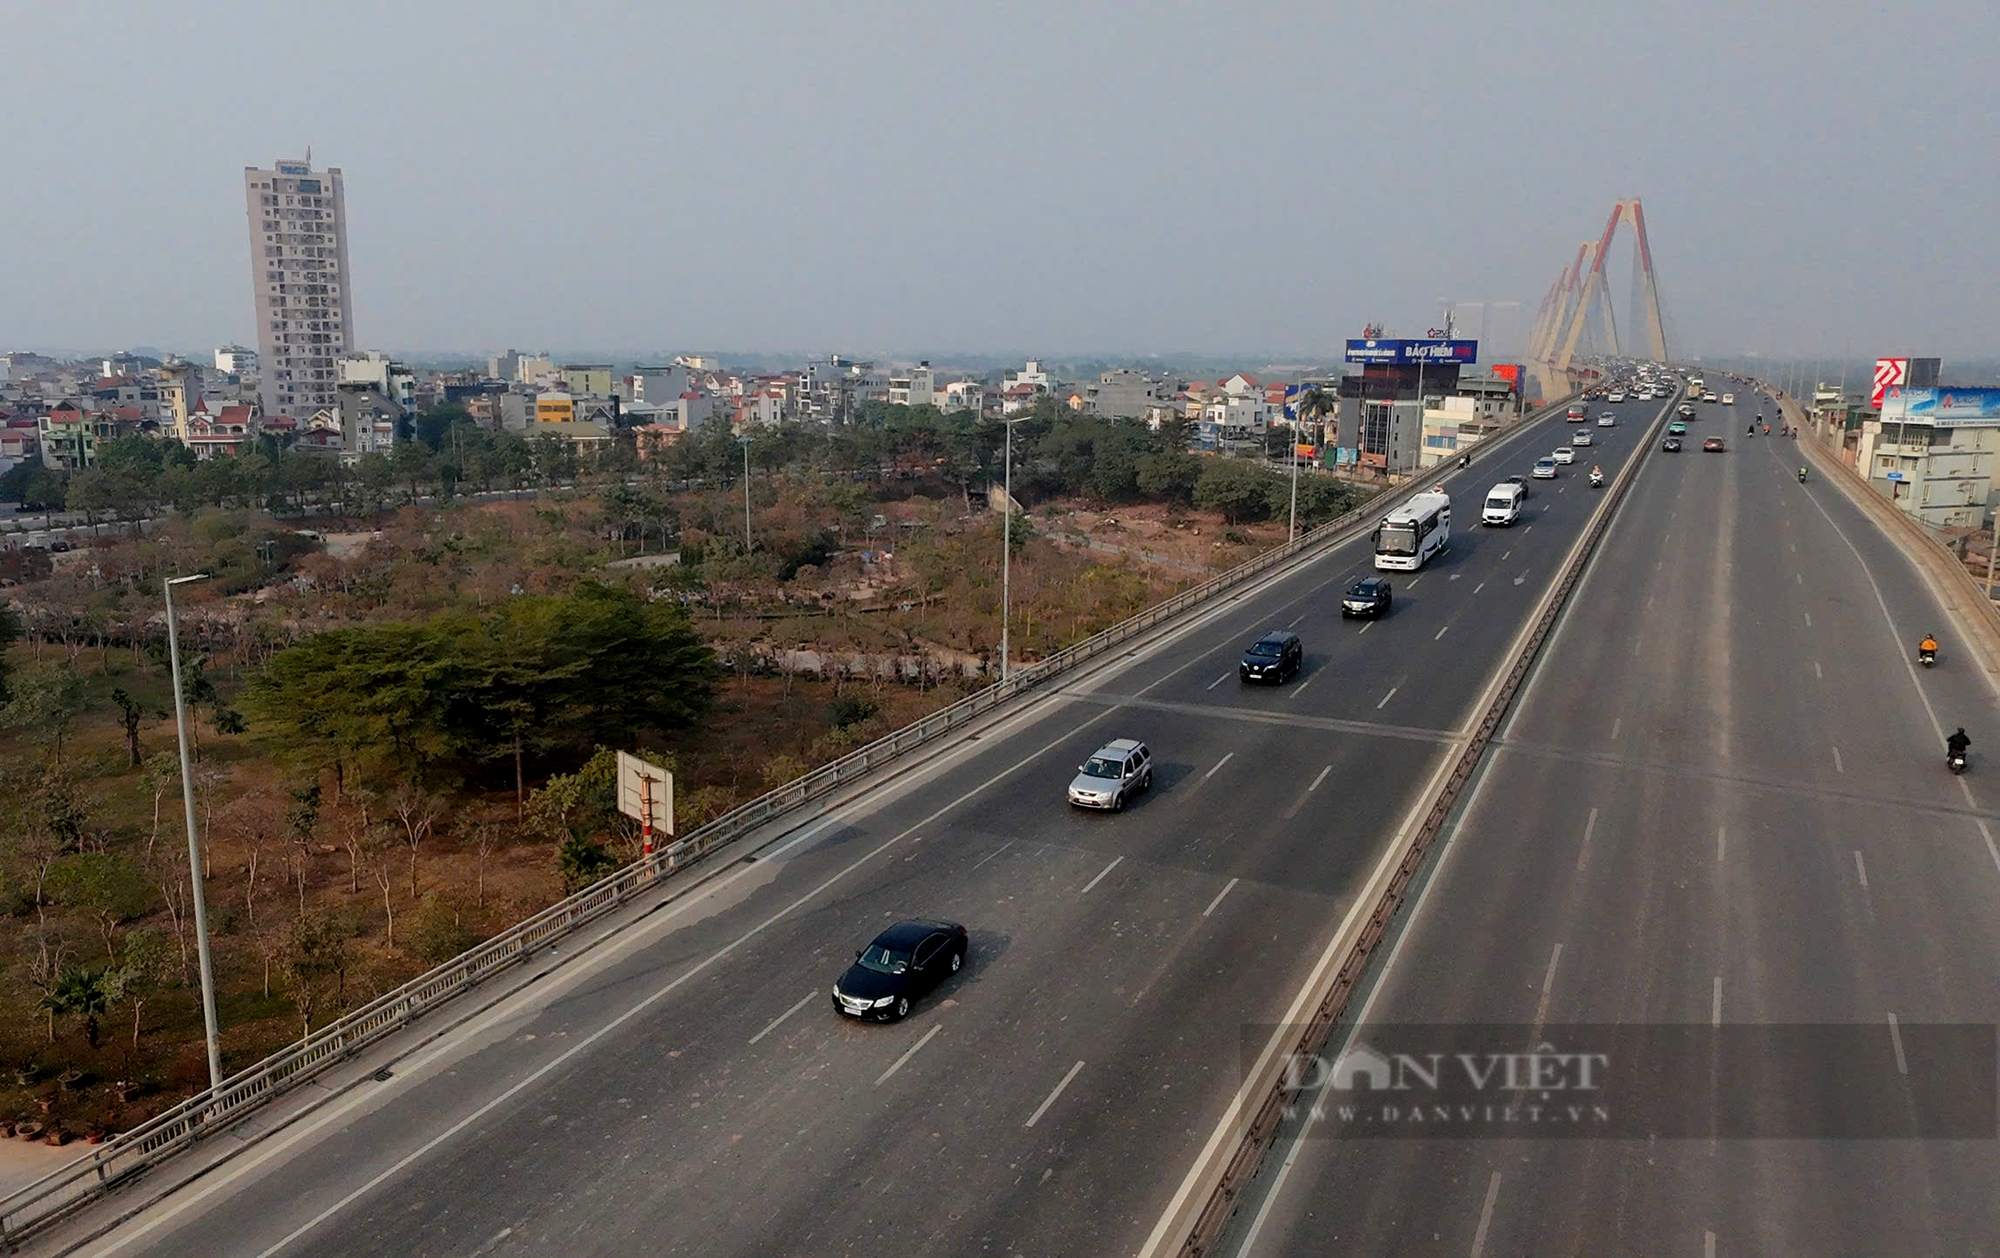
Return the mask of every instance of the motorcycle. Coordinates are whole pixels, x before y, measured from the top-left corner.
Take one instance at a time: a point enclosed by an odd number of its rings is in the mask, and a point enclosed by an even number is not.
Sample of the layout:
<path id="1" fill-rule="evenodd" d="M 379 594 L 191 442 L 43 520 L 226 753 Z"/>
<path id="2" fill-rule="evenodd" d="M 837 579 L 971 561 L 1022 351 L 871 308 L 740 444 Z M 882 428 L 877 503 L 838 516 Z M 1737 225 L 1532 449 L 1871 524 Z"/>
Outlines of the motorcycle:
<path id="1" fill-rule="evenodd" d="M 1919 663 L 1926 668 L 1934 667 L 1936 659 L 1936 653 L 1935 649 L 1920 648 L 1918 654 Z"/>
<path id="2" fill-rule="evenodd" d="M 1964 774 L 1966 767 L 1967 759 L 1965 751 L 1948 750 L 1947 761 L 1948 767 L 1953 774 Z"/>
<path id="3" fill-rule="evenodd" d="M 1798 479 L 1801 484 L 1805 484 L 1807 481 L 1807 470 L 1804 468 L 1800 468 L 1798 475 Z"/>
<path id="4" fill-rule="evenodd" d="M 1603 484 L 1603 477 L 1601 473 L 1593 471 L 1590 475 L 1589 480 L 1591 488 L 1601 488 Z"/>
<path id="5" fill-rule="evenodd" d="M 1458 461 L 1458 468 L 1463 469 L 1469 467 L 1470 461 L 1470 457 L 1468 453 L 1467 455 L 1462 455 Z"/>

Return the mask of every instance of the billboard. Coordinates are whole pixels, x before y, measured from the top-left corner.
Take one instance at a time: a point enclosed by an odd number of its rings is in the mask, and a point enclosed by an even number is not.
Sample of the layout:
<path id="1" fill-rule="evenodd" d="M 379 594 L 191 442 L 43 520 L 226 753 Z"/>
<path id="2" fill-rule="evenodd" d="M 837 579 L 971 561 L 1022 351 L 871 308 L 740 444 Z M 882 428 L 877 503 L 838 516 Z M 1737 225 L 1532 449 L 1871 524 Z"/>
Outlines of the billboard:
<path id="1" fill-rule="evenodd" d="M 1350 363 L 1408 365 L 1435 363 L 1470 365 L 1477 361 L 1477 341 L 1432 339 L 1355 339 L 1346 341 L 1346 361 Z"/>
<path id="2" fill-rule="evenodd" d="M 1883 405 L 1886 390 L 1906 385 L 1910 360 L 1906 358 L 1877 358 L 1875 366 L 1869 406 L 1879 407 Z"/>
<path id="3" fill-rule="evenodd" d="M 1890 386 L 1884 390 L 1881 418 L 1885 421 L 1905 421 L 1943 426 L 1984 425 L 2000 426 L 2000 388 L 1917 388 Z"/>

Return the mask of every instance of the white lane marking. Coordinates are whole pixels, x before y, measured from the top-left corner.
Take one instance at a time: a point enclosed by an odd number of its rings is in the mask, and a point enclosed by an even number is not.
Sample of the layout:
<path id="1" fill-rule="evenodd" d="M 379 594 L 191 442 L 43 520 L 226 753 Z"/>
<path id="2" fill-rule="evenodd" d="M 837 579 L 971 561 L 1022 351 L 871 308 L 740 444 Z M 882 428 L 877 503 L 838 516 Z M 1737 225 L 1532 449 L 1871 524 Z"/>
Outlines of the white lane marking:
<path id="1" fill-rule="evenodd" d="M 1392 687 L 1377 704 L 1378 711 L 1385 707 L 1387 703 L 1392 699 L 1395 693 L 1397 693 L 1398 687 Z"/>
<path id="2" fill-rule="evenodd" d="M 1806 627 L 1812 627 L 1812 622 L 1809 611 L 1807 612 L 1803 612 L 1804 620 Z"/>
<path id="3" fill-rule="evenodd" d="M 1206 689 L 1211 691 L 1228 679 L 1231 674 L 1226 672 L 1210 683 Z"/>
<path id="4" fill-rule="evenodd" d="M 1218 772 L 1233 758 L 1234 751 L 1228 753 L 1212 768 L 1202 777 L 1204 782 L 1211 778 Z"/>
<path id="5" fill-rule="evenodd" d="M 1511 550 L 1506 551 L 1501 557 L 1501 561 L 1504 562 L 1511 556 Z"/>
<path id="6" fill-rule="evenodd" d="M 1821 665 L 1816 659 L 1813 663 L 1816 679 L 1823 679 L 1823 673 Z"/>
<path id="7" fill-rule="evenodd" d="M 1524 569 L 1520 575 L 1513 579 L 1513 585 L 1518 586 L 1523 585 L 1531 569 Z"/>
<path id="8" fill-rule="evenodd" d="M 995 858 L 1015 844 L 1016 840 L 1010 840 L 999 848 L 982 858 L 971 867 L 968 873 L 977 869 Z"/>
<path id="9" fill-rule="evenodd" d="M 1454 581 L 1460 579 L 1463 574 L 1457 573 L 1449 574 L 1448 580 Z"/>
<path id="10" fill-rule="evenodd" d="M 1546 970 L 1540 996 L 1537 1004 L 1534 1021 L 1534 1030 L 1538 1036 L 1545 1023 L 1552 996 L 1553 984 L 1563 947 L 1561 943 L 1556 943 L 1553 948 Z"/>
<path id="11" fill-rule="evenodd" d="M 1478 1225 L 1470 1252 L 1470 1258 L 1483 1258 L 1485 1246 L 1502 1177 L 1500 1172 L 1496 1171 L 1491 1174 Z"/>
<path id="12" fill-rule="evenodd" d="M 1717 858 L 1718 864 L 1725 859 L 1726 829 L 1719 826 L 1717 836 Z"/>
<path id="13" fill-rule="evenodd" d="M 1308 788 L 1308 792 L 1314 791 L 1325 779 L 1330 774 L 1332 765 L 1327 765 L 1315 778 Z"/>
<path id="14" fill-rule="evenodd" d="M 1858 850 L 1854 850 L 1853 855 L 1859 881 L 1861 888 L 1866 892 L 1869 888 L 1869 884 L 1862 853 Z"/>
<path id="15" fill-rule="evenodd" d="M 2000 846 L 1996 846 L 1994 835 L 1984 818 L 1975 817 L 1974 819 L 1980 831 L 1997 870 L 2000 870 Z M 1965 785 L 1961 778 L 1961 786 Z"/>
<path id="16" fill-rule="evenodd" d="M 1642 652 L 1642 642 L 1640 638 L 1635 637 L 1632 646 L 1632 653 L 1634 657 L 1639 657 Z"/>
<path id="17" fill-rule="evenodd" d="M 759 1042 L 768 1035 L 787 1019 L 817 997 L 818 993 L 814 992 L 807 995 L 773 1020 L 762 1030 L 750 1039 L 749 1043 L 753 1045 Z"/>
<path id="18" fill-rule="evenodd" d="M 1528 524 L 1524 530 L 1524 535 L 1526 531 L 1531 531 L 1534 526 L 1533 524 Z"/>
<path id="19" fill-rule="evenodd" d="M 1887 1015 L 1887 1020 L 1899 1073 L 1908 1076 L 1908 1069 L 1897 1016 L 1892 1012 Z"/>
<path id="20" fill-rule="evenodd" d="M 1716 1234 L 1712 1231 L 1704 1231 L 1704 1258 L 1716 1258 Z"/>
<path id="21" fill-rule="evenodd" d="M 1486 582 L 1482 581 L 1478 586 L 1476 586 L 1473 592 L 1475 595 L 1483 589 Z"/>
<path id="22" fill-rule="evenodd" d="M 1446 626 L 1442 627 L 1434 637 L 1434 641 L 1441 639 L 1449 629 L 1449 623 Z"/>
<path id="23" fill-rule="evenodd" d="M 1054 1089 L 1028 1119 L 1024 1126 L 1032 1129 L 1086 1064 L 1083 1060 L 1078 1060 L 1063 1077 Z"/>
<path id="24" fill-rule="evenodd" d="M 1833 757 L 1837 772 L 1844 774 L 1844 765 L 1838 745 L 1834 745 L 1832 748 Z"/>
<path id="25" fill-rule="evenodd" d="M 1788 548 L 1792 553 L 1796 553 L 1797 548 L 1795 543 L 1788 543 Z"/>
<path id="26" fill-rule="evenodd" d="M 1802 586 L 1803 582 L 1802 573 L 1795 573 L 1795 579 L 1797 583 Z"/>
<path id="27" fill-rule="evenodd" d="M 1714 977 L 1712 991 L 1711 1016 L 1712 1026 L 1720 1027 L 1722 1016 L 1722 979 L 1719 975 Z"/>
<path id="28" fill-rule="evenodd" d="M 1598 809 L 1593 807 L 1589 813 L 1579 850 L 1576 867 L 1580 873 L 1585 866 L 1592 836 L 1598 815 Z"/>
<path id="29" fill-rule="evenodd" d="M 1663 561 L 1656 561 L 1656 571 L 1663 570 Z"/>
<path id="30" fill-rule="evenodd" d="M 1622 726 L 1622 718 L 1614 718 L 1614 722 L 1611 734 L 1611 738 L 1615 740 L 1619 737 Z"/>
<path id="31" fill-rule="evenodd" d="M 1291 691 L 1289 698 L 1295 698 L 1320 675 L 1317 671 L 1313 673 L 1309 673 L 1303 681 Z"/>
<path id="32" fill-rule="evenodd" d="M 913 1045 L 900 1056 L 875 1082 L 878 1087 L 894 1075 L 941 1030 L 941 1024 L 934 1023 L 928 1031 Z"/>
<path id="33" fill-rule="evenodd" d="M 1092 889 L 1119 864 L 1125 858 L 1121 855 L 1115 858 L 1088 883 L 1082 889 L 1078 894 L 1086 894 Z"/>
<path id="34" fill-rule="evenodd" d="M 1421 580 L 1422 574 L 1419 575 L 1411 579 L 1407 588 L 1413 589 L 1417 583 Z"/>
<path id="35" fill-rule="evenodd" d="M 1364 623 L 1358 633 L 1366 633 L 1372 626 L 1374 622 L 1372 619 Z"/>
<path id="36" fill-rule="evenodd" d="M 1232 877 L 1218 893 L 1203 912 L 1202 917 L 1209 917 L 1233 887 L 1238 883 L 1239 879 Z"/>
<path id="37" fill-rule="evenodd" d="M 1292 621 L 1288 623 L 1286 627 L 1289 628 L 1295 627 L 1299 622 L 1305 618 L 1305 613 L 1302 613 Z"/>

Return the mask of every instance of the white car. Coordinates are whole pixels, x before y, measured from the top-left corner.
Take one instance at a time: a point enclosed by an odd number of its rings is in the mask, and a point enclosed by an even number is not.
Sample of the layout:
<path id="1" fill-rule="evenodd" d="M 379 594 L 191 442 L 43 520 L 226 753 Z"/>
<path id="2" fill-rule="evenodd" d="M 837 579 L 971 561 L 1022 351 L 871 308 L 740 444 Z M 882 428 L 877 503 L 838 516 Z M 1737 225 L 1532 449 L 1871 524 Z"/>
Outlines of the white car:
<path id="1" fill-rule="evenodd" d="M 1592 435 L 1587 431 L 1579 431 L 1572 437 L 1572 445 L 1576 447 L 1585 447 L 1593 444 Z"/>
<path id="2" fill-rule="evenodd" d="M 1573 464 L 1575 457 L 1574 450 L 1569 446 L 1560 446 L 1553 451 L 1551 457 L 1556 463 L 1566 465 Z"/>
<path id="3" fill-rule="evenodd" d="M 1531 476 L 1535 479 L 1553 479 L 1557 477 L 1556 460 L 1552 458 L 1542 458 L 1535 463 L 1531 471 Z"/>
<path id="4" fill-rule="evenodd" d="M 1622 392 L 1614 392 L 1607 397 L 1607 401 L 1615 404 L 1624 402 L 1627 396 Z"/>
<path id="5" fill-rule="evenodd" d="M 1734 405 L 1735 398 L 1733 393 L 1724 393 L 1721 398 L 1721 404 L 1726 405 Z"/>
<path id="6" fill-rule="evenodd" d="M 1597 421 L 1597 427 L 1614 427 L 1616 423 L 1615 417 L 1609 414 L 1605 414 L 1600 416 Z"/>

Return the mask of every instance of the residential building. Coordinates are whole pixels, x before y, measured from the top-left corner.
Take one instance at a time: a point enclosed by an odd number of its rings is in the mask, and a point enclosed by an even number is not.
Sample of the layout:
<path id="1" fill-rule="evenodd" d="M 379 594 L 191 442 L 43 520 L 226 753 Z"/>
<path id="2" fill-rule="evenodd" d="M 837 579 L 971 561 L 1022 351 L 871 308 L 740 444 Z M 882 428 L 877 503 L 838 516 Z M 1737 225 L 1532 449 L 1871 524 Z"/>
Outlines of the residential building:
<path id="1" fill-rule="evenodd" d="M 698 355 L 679 355 L 674 359 L 674 363 L 691 371 L 717 371 L 721 369 L 719 361 L 713 357 Z"/>
<path id="2" fill-rule="evenodd" d="M 266 413 L 302 413 L 338 405 L 338 360 L 352 347 L 354 338 L 343 174 L 337 167 L 315 173 L 308 160 L 278 160 L 272 169 L 245 168 L 245 188 L 263 406 Z"/>
<path id="3" fill-rule="evenodd" d="M 643 424 L 634 430 L 638 458 L 649 459 L 685 437 L 686 430 L 672 424 Z"/>
<path id="4" fill-rule="evenodd" d="M 891 404 L 909 406 L 931 406 L 936 404 L 936 395 L 933 372 L 929 360 L 924 360 L 915 367 L 899 374 L 892 374 L 888 380 L 887 401 Z"/>
<path id="5" fill-rule="evenodd" d="M 256 352 L 241 346 L 232 344 L 216 348 L 213 357 L 213 364 L 216 370 L 222 374 L 243 377 L 258 375 L 259 370 L 259 359 Z"/>
<path id="6" fill-rule="evenodd" d="M 985 403 L 985 387 L 982 382 L 974 380 L 960 380 L 947 383 L 942 392 L 941 409 L 952 411 L 970 410 L 976 412 L 983 412 Z"/>
<path id="7" fill-rule="evenodd" d="M 1874 489 L 1915 519 L 1933 528 L 1976 528 L 1984 525 L 1995 509 L 1994 470 L 2000 459 L 2000 388 L 1976 389 L 1892 387 L 1886 392 L 1879 415 L 1860 421 L 1853 463 Z"/>
<path id="8" fill-rule="evenodd" d="M 608 445 L 611 439 L 610 430 L 597 424 L 573 422 L 553 422 L 538 424 L 531 436 L 535 440 L 552 437 L 569 442 L 581 453 Z"/>
<path id="9" fill-rule="evenodd" d="M 629 400 L 649 402 L 661 406 L 673 406 L 681 395 L 694 387 L 690 372 L 685 366 L 674 364 L 663 366 L 639 366 L 629 379 Z"/>
<path id="10" fill-rule="evenodd" d="M 1138 419 L 1146 416 L 1149 408 L 1172 400 L 1177 387 L 1173 382 L 1157 380 L 1138 371 L 1120 369 L 1103 373 L 1096 382 L 1085 387 L 1085 409 L 1090 413 L 1105 417 Z"/>
<path id="11" fill-rule="evenodd" d="M 258 431 L 253 408 L 247 404 L 222 407 L 219 414 L 211 417 L 206 411 L 196 411 L 185 424 L 186 435 L 182 439 L 198 461 L 205 461 L 219 454 L 234 456 L 241 453 L 244 446 L 255 439 Z"/>
<path id="12" fill-rule="evenodd" d="M 570 393 L 550 389 L 536 396 L 534 413 L 536 425 L 575 422 L 576 414 L 576 400 Z"/>
<path id="13" fill-rule="evenodd" d="M 1471 446 L 1497 432 L 1500 426 L 1499 421 L 1484 413 L 1485 399 L 1459 394 L 1437 399 L 1437 405 L 1424 410 L 1417 468 L 1427 468 L 1440 462 L 1458 458 Z"/>
<path id="14" fill-rule="evenodd" d="M 349 384 L 339 387 L 335 409 L 342 434 L 343 460 L 350 463 L 369 453 L 390 453 L 396 441 L 398 424 L 404 417 L 403 408 L 369 384 Z M 315 414 L 313 423 L 325 423 Z"/>
<path id="15" fill-rule="evenodd" d="M 518 378 L 518 370 L 522 355 L 510 347 L 501 354 L 489 358 L 486 373 L 489 378 L 512 382 Z"/>
<path id="16" fill-rule="evenodd" d="M 408 415 L 416 410 L 416 383 L 413 369 L 402 363 L 391 360 L 378 351 L 343 356 L 338 363 L 338 384 L 343 385 L 365 385 L 373 388 L 401 408 Z"/>
<path id="17" fill-rule="evenodd" d="M 158 372 L 159 410 L 169 434 L 184 444 L 188 443 L 190 416 L 201 409 L 201 375 L 199 369 L 191 363 L 175 360 L 162 365 Z"/>
<path id="18" fill-rule="evenodd" d="M 716 399 L 711 396 L 690 390 L 677 399 L 675 421 L 682 430 L 690 430 L 716 415 Z"/>
<path id="19" fill-rule="evenodd" d="M 73 401 L 61 401 L 51 407 L 38 418 L 38 450 L 44 466 L 56 470 L 74 471 L 93 466 L 100 437 L 99 422 Z"/>
<path id="20" fill-rule="evenodd" d="M 513 378 L 515 382 L 528 385 L 536 385 L 556 379 L 556 368 L 552 359 L 545 355 L 524 355 L 517 357 L 515 374 Z"/>
<path id="21" fill-rule="evenodd" d="M 613 395 L 613 383 L 612 366 L 608 364 L 566 364 L 560 368 L 559 373 L 563 388 L 573 395 L 589 397 L 607 397 Z"/>
<path id="22" fill-rule="evenodd" d="M 1027 360 L 1023 371 L 1006 371 L 1003 383 L 1003 391 L 1010 391 L 1017 386 L 1026 386 L 1034 393 L 1042 393 L 1050 391 L 1053 386 L 1053 382 L 1044 370 L 1039 360 Z"/>
<path id="23" fill-rule="evenodd" d="M 887 392 L 882 377 L 876 375 L 873 362 L 850 360 L 833 354 L 824 363 L 810 362 L 799 374 L 795 412 L 801 419 L 826 424 L 850 423 L 863 403 L 885 398 Z"/>

